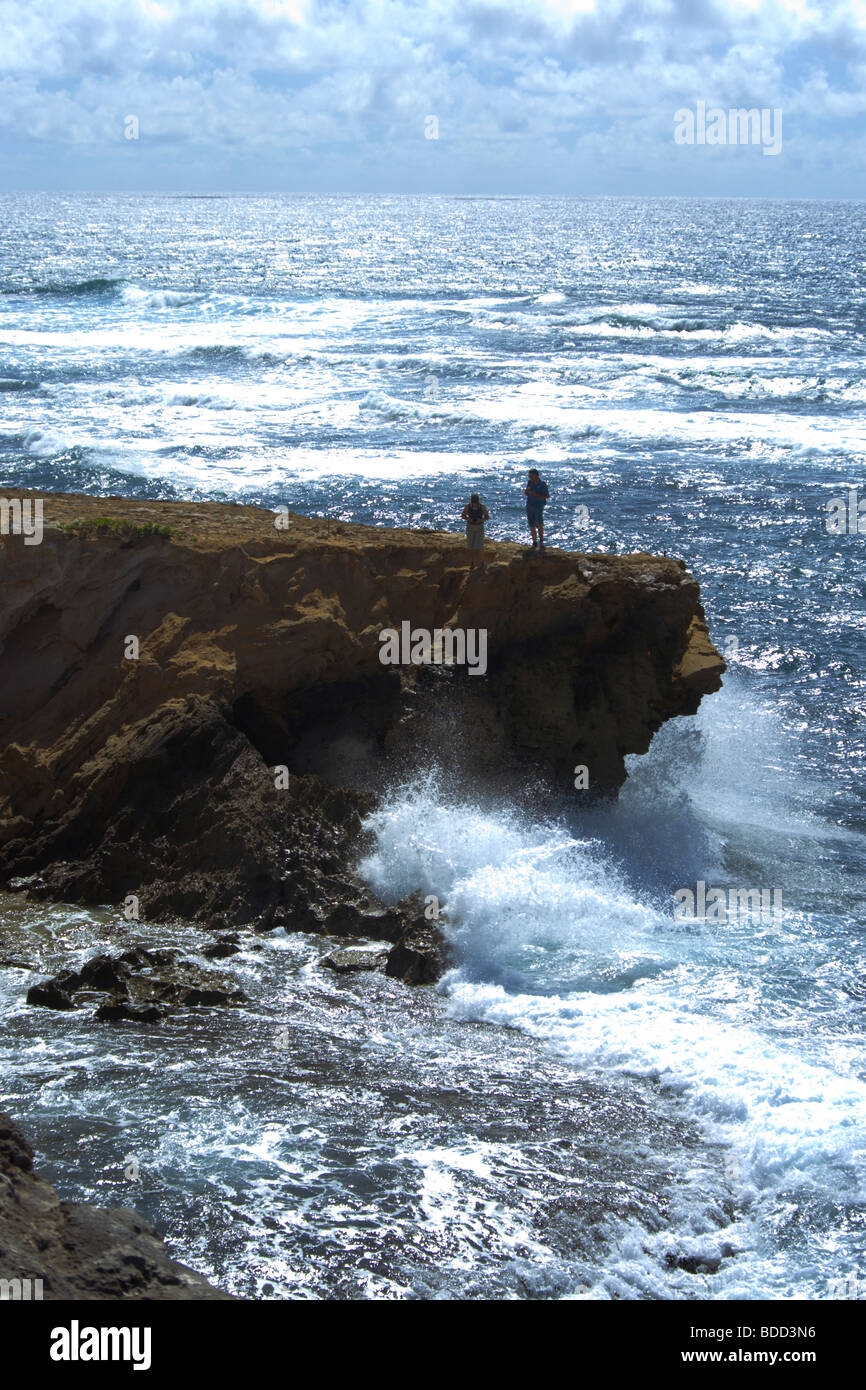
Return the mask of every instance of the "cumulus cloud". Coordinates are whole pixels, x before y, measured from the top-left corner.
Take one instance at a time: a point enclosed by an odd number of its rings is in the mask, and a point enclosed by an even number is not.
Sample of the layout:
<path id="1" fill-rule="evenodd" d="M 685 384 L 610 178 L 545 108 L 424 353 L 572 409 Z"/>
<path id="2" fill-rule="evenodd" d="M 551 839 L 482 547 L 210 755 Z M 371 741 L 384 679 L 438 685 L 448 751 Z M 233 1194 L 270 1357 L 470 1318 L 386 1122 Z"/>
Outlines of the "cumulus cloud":
<path id="1" fill-rule="evenodd" d="M 481 0 L 113 0 L 0 0 L 0 170 L 8 187 L 72 170 L 92 187 L 160 183 L 161 171 L 206 176 L 238 187 L 238 156 L 247 160 L 246 186 L 302 188 L 315 161 L 317 186 L 339 187 L 363 169 L 356 186 L 479 191 L 574 191 L 575 179 L 594 179 L 593 191 L 635 191 L 634 170 L 659 191 L 682 192 L 704 177 L 728 179 L 723 191 L 757 191 L 769 161 L 735 158 L 736 151 L 684 150 L 673 145 L 673 112 L 702 100 L 711 105 L 782 108 L 786 119 L 784 147 L 773 191 L 830 192 L 851 193 L 850 171 L 863 166 L 866 51 L 866 7 L 858 0 Z M 424 140 L 429 115 L 438 120 L 438 141 Z M 139 121 L 134 151 L 127 137 L 130 114 Z"/>

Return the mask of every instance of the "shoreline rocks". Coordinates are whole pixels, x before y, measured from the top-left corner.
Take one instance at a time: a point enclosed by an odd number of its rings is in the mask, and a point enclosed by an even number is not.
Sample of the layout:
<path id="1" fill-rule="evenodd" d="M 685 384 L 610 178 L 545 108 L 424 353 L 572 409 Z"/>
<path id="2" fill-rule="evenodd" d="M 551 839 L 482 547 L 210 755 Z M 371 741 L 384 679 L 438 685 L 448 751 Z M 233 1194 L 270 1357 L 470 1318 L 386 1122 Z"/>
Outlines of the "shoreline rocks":
<path id="1" fill-rule="evenodd" d="M 378 951 L 368 948 L 348 947 L 321 957 L 320 964 L 324 967 L 328 968 L 339 974 L 370 972 L 377 970 L 387 962 L 390 953 L 383 951 Z"/>
<path id="2" fill-rule="evenodd" d="M 434 984 L 445 971 L 447 960 L 447 947 L 441 933 L 434 924 L 423 920 L 408 927 L 388 956 L 385 969 L 387 975 L 403 980 L 407 984 Z"/>
<path id="3" fill-rule="evenodd" d="M 238 1005 L 247 1001 L 247 996 L 230 977 L 204 970 L 173 949 L 151 951 L 140 946 L 117 957 L 103 954 L 91 958 L 78 970 L 65 969 L 29 989 L 25 1000 L 30 1005 L 68 1011 L 96 1002 L 95 1019 L 107 1021 L 131 1020 L 152 1022 L 165 1017 L 178 1007 Z"/>
<path id="4" fill-rule="evenodd" d="M 55 1189 L 34 1170 L 32 1146 L 9 1116 L 0 1112 L 0 1279 L 11 1282 L 12 1293 L 5 1296 L 15 1298 L 21 1281 L 30 1280 L 30 1297 L 36 1280 L 41 1281 L 40 1293 L 44 1300 L 231 1300 L 232 1296 L 212 1286 L 206 1278 L 169 1256 L 161 1236 L 132 1208 L 103 1208 L 61 1201 Z"/>

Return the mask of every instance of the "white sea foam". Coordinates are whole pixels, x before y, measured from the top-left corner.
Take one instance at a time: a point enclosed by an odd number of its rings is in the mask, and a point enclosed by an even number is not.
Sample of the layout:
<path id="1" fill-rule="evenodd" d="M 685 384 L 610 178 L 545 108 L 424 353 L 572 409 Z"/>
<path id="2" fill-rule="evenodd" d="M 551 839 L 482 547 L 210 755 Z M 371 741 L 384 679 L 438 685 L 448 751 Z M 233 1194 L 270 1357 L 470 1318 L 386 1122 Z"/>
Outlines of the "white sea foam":
<path id="1" fill-rule="evenodd" d="M 777 861 L 799 834 L 806 848 L 821 825 L 791 809 L 796 796 L 777 766 L 782 731 L 770 712 L 755 708 L 734 681 L 727 701 L 707 702 L 702 712 L 704 745 L 700 759 L 680 769 L 695 797 L 684 799 L 669 766 L 678 749 L 673 735 L 639 763 L 638 777 L 616 809 L 584 822 L 585 835 L 553 820 L 457 801 L 431 777 L 396 794 L 370 821 L 377 843 L 361 869 L 378 892 L 391 900 L 418 886 L 444 903 L 443 921 L 457 961 L 441 985 L 454 1018 L 518 1029 L 542 1041 L 582 1070 L 640 1075 L 682 1104 L 727 1155 L 728 1188 L 744 1213 L 736 1241 L 753 1245 L 760 1224 L 807 1187 L 831 1203 L 840 1186 L 866 1197 L 866 1085 L 844 1007 L 832 1035 L 812 1033 L 808 1000 L 790 999 L 785 980 L 802 968 L 809 927 L 795 902 L 777 939 L 756 928 L 683 929 L 672 920 L 671 896 L 660 894 L 653 845 L 663 819 L 660 853 L 693 874 L 699 870 L 687 860 L 696 840 L 702 842 L 703 872 L 710 880 L 722 865 L 714 846 L 743 835 L 751 817 L 753 841 L 765 834 L 765 872 L 785 871 Z M 749 1297 L 773 1287 L 815 1297 L 815 1269 L 770 1251 L 762 1259 L 754 1251 L 719 1275 L 717 1297 Z M 648 1275 L 632 1251 L 619 1271 L 634 1290 Z M 686 1239 L 708 1194 L 696 1189 L 693 1205 L 683 1212 L 679 1236 Z M 766 765 L 767 777 L 746 780 L 737 775 L 745 760 Z M 810 948 L 815 969 L 832 958 L 832 943 Z M 633 850 L 642 830 L 648 853 Z M 712 814 L 712 830 L 699 808 Z"/>

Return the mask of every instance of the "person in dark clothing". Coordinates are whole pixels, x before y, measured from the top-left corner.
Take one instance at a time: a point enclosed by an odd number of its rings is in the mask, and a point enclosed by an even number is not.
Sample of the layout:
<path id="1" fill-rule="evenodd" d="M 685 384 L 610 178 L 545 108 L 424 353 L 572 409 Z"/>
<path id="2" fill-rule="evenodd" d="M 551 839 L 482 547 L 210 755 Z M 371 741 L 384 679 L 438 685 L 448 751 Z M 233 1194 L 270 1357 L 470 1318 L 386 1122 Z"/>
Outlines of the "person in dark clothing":
<path id="1" fill-rule="evenodd" d="M 476 559 L 483 564 L 484 537 L 484 524 L 489 518 L 488 510 L 481 501 L 478 493 L 473 493 L 468 504 L 464 508 L 461 514 L 462 519 L 466 522 L 466 535 L 470 558 L 470 569 L 475 567 Z"/>
<path id="2" fill-rule="evenodd" d="M 549 498 L 549 490 L 546 483 L 541 479 L 537 469 L 530 469 L 528 477 L 528 482 L 525 489 L 527 517 L 532 537 L 532 549 L 539 548 L 543 553 L 544 549 L 544 534 L 543 511 L 546 502 Z"/>

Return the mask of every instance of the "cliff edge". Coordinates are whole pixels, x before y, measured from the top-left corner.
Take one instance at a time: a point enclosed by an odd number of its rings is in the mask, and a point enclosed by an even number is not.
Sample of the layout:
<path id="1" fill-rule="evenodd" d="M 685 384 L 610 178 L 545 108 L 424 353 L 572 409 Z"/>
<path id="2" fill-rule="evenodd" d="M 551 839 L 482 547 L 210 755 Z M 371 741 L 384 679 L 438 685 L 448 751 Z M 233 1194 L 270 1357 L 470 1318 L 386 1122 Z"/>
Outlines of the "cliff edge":
<path id="1" fill-rule="evenodd" d="M 242 923 L 340 932 L 371 930 L 395 941 L 406 925 L 373 901 L 350 873 L 363 813 L 373 805 L 387 768 L 456 757 L 462 775 L 539 779 L 554 789 L 573 789 L 575 767 L 584 767 L 588 795 L 613 795 L 625 777 L 624 756 L 645 752 L 662 721 L 695 712 L 702 696 L 719 688 L 725 665 L 709 638 L 696 581 L 681 561 L 642 554 L 619 556 L 552 551 L 536 558 L 514 543 L 488 543 L 487 566 L 469 574 L 463 535 L 336 523 L 242 506 L 2 492 L 0 499 L 43 503 L 42 541 L 5 533 L 0 544 L 0 881 L 76 902 L 119 902 L 134 893 L 147 917 L 173 912 L 220 927 Z M 383 630 L 405 631 L 485 633 L 485 667 L 381 663 Z"/>

